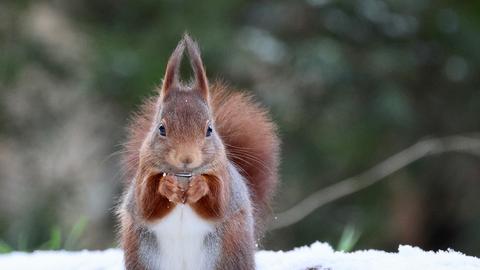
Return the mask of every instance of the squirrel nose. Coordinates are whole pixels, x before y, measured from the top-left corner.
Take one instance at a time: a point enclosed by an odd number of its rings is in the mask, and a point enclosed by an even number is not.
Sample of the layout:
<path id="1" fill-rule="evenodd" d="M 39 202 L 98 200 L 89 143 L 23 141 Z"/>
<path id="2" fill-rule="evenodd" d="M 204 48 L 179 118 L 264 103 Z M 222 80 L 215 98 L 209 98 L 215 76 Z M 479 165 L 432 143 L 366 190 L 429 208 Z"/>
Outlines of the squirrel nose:
<path id="1" fill-rule="evenodd" d="M 202 159 L 201 152 L 193 147 L 190 147 L 186 149 L 180 149 L 171 151 L 168 155 L 167 158 L 170 164 L 182 170 L 187 171 L 188 169 L 192 169 L 198 167 L 201 163 Z"/>
<path id="2" fill-rule="evenodd" d="M 184 167 L 186 167 L 192 163 L 193 161 L 193 157 L 189 155 L 185 155 L 185 156 L 180 157 L 180 162 L 183 163 Z"/>

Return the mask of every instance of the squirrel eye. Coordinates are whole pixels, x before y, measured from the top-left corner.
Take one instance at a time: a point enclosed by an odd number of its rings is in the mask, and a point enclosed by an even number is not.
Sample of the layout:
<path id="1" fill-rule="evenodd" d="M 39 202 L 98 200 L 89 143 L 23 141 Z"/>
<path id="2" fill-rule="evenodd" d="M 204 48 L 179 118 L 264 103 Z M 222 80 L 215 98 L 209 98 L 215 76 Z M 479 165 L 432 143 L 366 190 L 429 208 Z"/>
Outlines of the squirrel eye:
<path id="1" fill-rule="evenodd" d="M 206 137 L 212 136 L 211 135 L 213 131 L 212 127 L 209 125 L 208 126 L 206 133 Z"/>
<path id="2" fill-rule="evenodd" d="M 166 136 L 166 130 L 163 124 L 161 124 L 159 128 L 160 135 L 162 136 Z"/>

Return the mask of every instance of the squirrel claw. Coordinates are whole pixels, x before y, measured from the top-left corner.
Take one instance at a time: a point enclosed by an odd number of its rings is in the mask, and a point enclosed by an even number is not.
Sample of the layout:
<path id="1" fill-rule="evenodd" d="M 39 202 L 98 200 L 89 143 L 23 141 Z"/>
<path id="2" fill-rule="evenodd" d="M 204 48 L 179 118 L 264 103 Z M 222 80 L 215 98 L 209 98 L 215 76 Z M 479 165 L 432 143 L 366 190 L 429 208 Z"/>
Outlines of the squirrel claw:
<path id="1" fill-rule="evenodd" d="M 160 180 L 158 191 L 160 194 L 167 198 L 170 202 L 175 203 L 183 203 L 185 195 L 185 191 L 180 187 L 175 177 L 168 175 L 164 176 Z"/>
<path id="2" fill-rule="evenodd" d="M 207 194 L 210 190 L 205 178 L 202 176 L 195 176 L 191 181 L 188 189 L 186 192 L 186 201 L 190 204 L 196 203 L 199 200 Z"/>

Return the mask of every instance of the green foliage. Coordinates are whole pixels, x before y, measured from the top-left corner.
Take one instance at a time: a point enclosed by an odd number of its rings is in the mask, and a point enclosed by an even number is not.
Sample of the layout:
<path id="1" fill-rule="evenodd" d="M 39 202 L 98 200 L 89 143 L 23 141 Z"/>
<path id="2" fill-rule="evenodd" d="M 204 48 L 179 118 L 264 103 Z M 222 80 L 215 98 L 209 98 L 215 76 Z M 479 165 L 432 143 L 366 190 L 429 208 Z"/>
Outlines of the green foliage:
<path id="1" fill-rule="evenodd" d="M 56 227 L 51 228 L 50 239 L 39 247 L 38 249 L 43 250 L 56 250 L 60 249 L 62 242 L 62 234 L 60 228 Z"/>
<path id="2" fill-rule="evenodd" d="M 74 225 L 68 234 L 64 243 L 64 248 L 68 250 L 78 249 L 80 239 L 84 232 L 87 225 L 87 218 L 83 218 L 78 221 Z"/>
<path id="3" fill-rule="evenodd" d="M 339 251 L 347 252 L 352 251 L 355 246 L 358 242 L 360 238 L 361 233 L 358 231 L 354 225 L 347 225 L 344 229 L 340 238 L 337 245 L 336 250 Z"/>
<path id="4" fill-rule="evenodd" d="M 67 234 L 62 233 L 62 231 L 59 226 L 54 226 L 51 228 L 48 240 L 42 244 L 38 246 L 30 246 L 28 239 L 25 234 L 20 234 L 16 245 L 9 244 L 2 240 L 0 240 L 0 253 L 8 253 L 14 251 L 20 251 L 29 252 L 35 250 L 77 250 L 82 246 L 80 241 L 86 227 L 87 223 L 86 218 L 81 218 L 75 223 Z"/>
<path id="5" fill-rule="evenodd" d="M 9 245 L 3 241 L 1 239 L 0 241 L 0 254 L 8 253 L 13 251 L 13 248 Z"/>

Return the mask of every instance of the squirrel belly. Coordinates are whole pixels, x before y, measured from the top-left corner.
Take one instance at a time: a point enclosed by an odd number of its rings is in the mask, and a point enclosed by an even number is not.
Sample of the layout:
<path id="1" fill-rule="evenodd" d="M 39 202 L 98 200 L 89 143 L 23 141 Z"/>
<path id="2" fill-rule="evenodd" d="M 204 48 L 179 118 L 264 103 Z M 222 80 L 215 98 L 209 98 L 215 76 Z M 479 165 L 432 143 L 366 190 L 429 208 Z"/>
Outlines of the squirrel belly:
<path id="1" fill-rule="evenodd" d="M 168 207 L 168 213 L 159 218 L 155 218 L 147 222 L 138 214 L 139 209 L 134 199 L 134 191 L 131 187 L 125 195 L 124 201 L 120 210 L 122 233 L 122 244 L 125 255 L 126 270 L 238 270 L 254 270 L 254 252 L 255 248 L 253 211 L 246 182 L 232 164 L 228 164 L 227 173 L 221 180 L 228 183 L 229 198 L 223 215 L 213 218 L 205 218 L 202 212 L 188 204 L 179 203 Z"/>
<path id="2" fill-rule="evenodd" d="M 217 252 L 215 246 L 211 245 L 212 241 L 205 241 L 208 235 L 213 235 L 215 228 L 214 223 L 200 217 L 189 205 L 183 204 L 179 204 L 168 214 L 163 218 L 148 226 L 154 234 L 158 244 L 158 254 L 151 254 L 147 257 L 156 258 L 169 258 L 161 260 L 154 264 L 158 265 L 160 269 L 181 270 L 208 270 L 214 268 L 214 261 L 207 255 Z"/>

